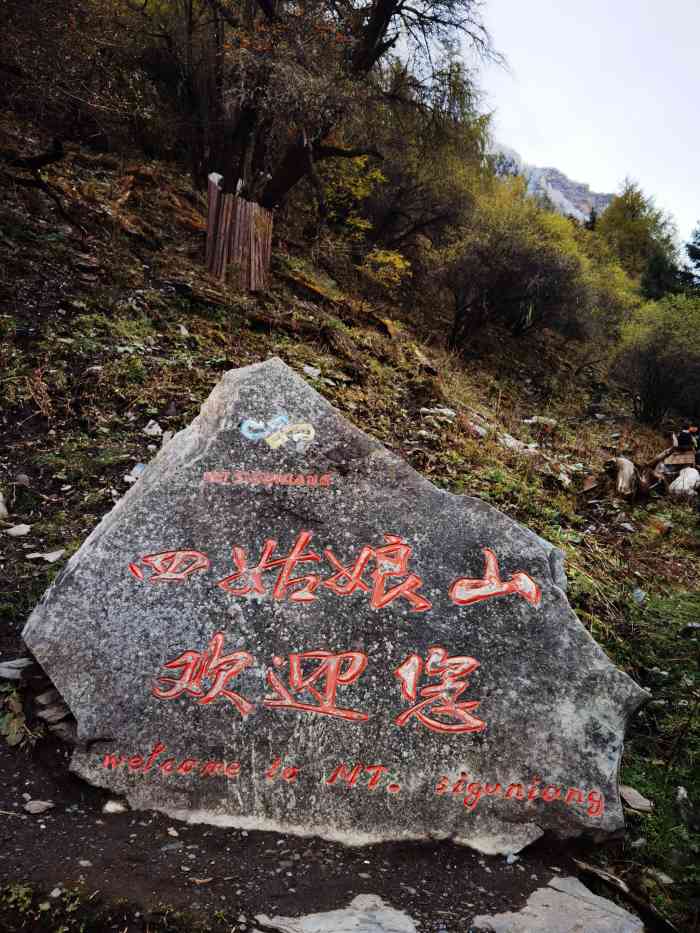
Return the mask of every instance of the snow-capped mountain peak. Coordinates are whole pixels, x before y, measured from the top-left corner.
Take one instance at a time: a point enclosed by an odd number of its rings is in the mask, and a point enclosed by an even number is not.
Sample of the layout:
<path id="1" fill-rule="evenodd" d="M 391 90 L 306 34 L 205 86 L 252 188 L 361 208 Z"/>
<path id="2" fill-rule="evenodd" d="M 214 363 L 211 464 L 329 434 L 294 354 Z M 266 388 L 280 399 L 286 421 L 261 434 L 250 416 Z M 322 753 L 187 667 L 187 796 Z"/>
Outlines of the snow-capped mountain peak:
<path id="1" fill-rule="evenodd" d="M 539 167 L 527 164 L 515 150 L 498 144 L 494 146 L 492 153 L 495 163 L 496 173 L 504 175 L 521 175 L 526 179 L 528 193 L 535 197 L 545 197 L 560 214 L 573 217 L 581 222 L 588 221 L 594 208 L 598 215 L 609 205 L 613 195 L 593 192 L 587 184 L 570 180 L 562 171 L 552 167 Z"/>

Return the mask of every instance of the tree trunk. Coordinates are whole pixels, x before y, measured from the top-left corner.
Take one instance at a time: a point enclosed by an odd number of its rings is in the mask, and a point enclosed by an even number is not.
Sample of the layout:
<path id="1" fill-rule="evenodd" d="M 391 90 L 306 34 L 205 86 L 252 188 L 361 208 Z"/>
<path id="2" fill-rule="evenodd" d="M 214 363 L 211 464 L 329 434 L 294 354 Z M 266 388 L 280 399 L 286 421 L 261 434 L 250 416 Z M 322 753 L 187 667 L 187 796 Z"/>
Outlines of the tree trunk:
<path id="1" fill-rule="evenodd" d="M 288 147 L 282 160 L 271 179 L 265 188 L 260 199 L 260 205 L 267 209 L 271 210 L 278 206 L 287 194 L 308 172 L 309 164 L 303 139 L 300 137 L 297 142 Z"/>
<path id="2" fill-rule="evenodd" d="M 453 292 L 455 304 L 455 309 L 452 328 L 448 340 L 448 347 L 453 350 L 457 349 L 464 341 L 467 322 L 469 315 L 471 300 L 471 296 L 468 289 L 460 284 L 453 287 Z"/>

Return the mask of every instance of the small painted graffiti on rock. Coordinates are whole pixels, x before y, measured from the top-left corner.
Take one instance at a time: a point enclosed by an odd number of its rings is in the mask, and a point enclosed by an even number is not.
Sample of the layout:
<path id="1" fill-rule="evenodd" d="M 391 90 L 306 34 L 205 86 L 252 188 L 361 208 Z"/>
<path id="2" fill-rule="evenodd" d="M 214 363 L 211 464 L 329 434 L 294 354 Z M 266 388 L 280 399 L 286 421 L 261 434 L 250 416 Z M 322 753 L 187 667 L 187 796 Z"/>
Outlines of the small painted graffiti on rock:
<path id="1" fill-rule="evenodd" d="M 271 449 L 275 450 L 285 445 L 291 440 L 298 451 L 303 452 L 313 441 L 315 437 L 315 428 L 308 422 L 303 421 L 291 423 L 288 414 L 281 414 L 265 422 L 249 419 L 244 420 L 240 426 L 241 433 L 248 439 L 254 441 L 264 440 Z"/>

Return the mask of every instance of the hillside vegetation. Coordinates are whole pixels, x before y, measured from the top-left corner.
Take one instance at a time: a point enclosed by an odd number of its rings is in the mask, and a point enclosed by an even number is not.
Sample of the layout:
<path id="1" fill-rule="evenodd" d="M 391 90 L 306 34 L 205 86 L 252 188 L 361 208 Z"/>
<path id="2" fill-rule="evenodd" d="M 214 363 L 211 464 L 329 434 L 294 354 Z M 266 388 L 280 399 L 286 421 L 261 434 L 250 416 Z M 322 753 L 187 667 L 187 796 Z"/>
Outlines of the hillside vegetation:
<path id="1" fill-rule="evenodd" d="M 526 194 L 525 179 L 501 174 L 489 154 L 489 118 L 480 109 L 475 67 L 479 57 L 498 57 L 472 0 L 297 4 L 264 0 L 235 6 L 227 0 L 128 3 L 112 0 L 26 4 L 11 0 L 4 5 L 6 50 L 0 92 L 0 413 L 4 442 L 0 457 L 0 485 L 9 513 L 4 525 L 29 524 L 31 538 L 1 536 L 0 652 L 17 653 L 22 624 L 52 578 L 152 457 L 161 439 L 143 432 L 150 420 L 169 432 L 188 425 L 224 370 L 278 355 L 349 418 L 442 488 L 484 498 L 565 551 L 570 600 L 581 621 L 617 664 L 653 694 L 629 727 L 622 779 L 655 802 L 649 815 L 630 810 L 626 839 L 586 853 L 683 929 L 698 929 L 700 694 L 696 623 L 700 614 L 698 516 L 690 506 L 659 497 L 632 503 L 617 500 L 601 468 L 617 452 L 642 462 L 668 445 L 668 429 L 700 414 L 700 232 L 681 250 L 671 220 L 636 183 L 628 180 L 603 214 L 582 225 Z M 270 287 L 251 295 L 207 275 L 203 265 L 207 173 L 222 171 L 226 188 L 275 212 Z M 22 718 L 21 696 L 5 691 L 3 731 L 28 754 L 42 734 Z M 455 55 L 458 39 L 474 56 L 467 65 Z M 29 555 L 64 551 L 54 564 Z"/>

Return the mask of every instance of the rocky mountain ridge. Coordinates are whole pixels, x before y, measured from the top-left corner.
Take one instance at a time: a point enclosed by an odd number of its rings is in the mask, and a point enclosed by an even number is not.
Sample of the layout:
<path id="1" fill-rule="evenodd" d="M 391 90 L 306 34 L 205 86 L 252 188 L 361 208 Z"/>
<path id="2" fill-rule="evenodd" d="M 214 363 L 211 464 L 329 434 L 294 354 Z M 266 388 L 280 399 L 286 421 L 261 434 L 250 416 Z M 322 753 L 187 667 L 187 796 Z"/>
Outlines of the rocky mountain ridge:
<path id="1" fill-rule="evenodd" d="M 606 209 L 614 195 L 610 193 L 600 193 L 592 191 L 589 185 L 581 182 L 574 181 L 558 169 L 553 167 L 539 167 L 526 163 L 515 150 L 497 144 L 493 149 L 496 171 L 503 175 L 521 175 L 526 179 L 528 193 L 535 197 L 546 198 L 560 214 L 571 216 L 581 222 L 587 221 L 594 209 L 598 215 Z"/>

